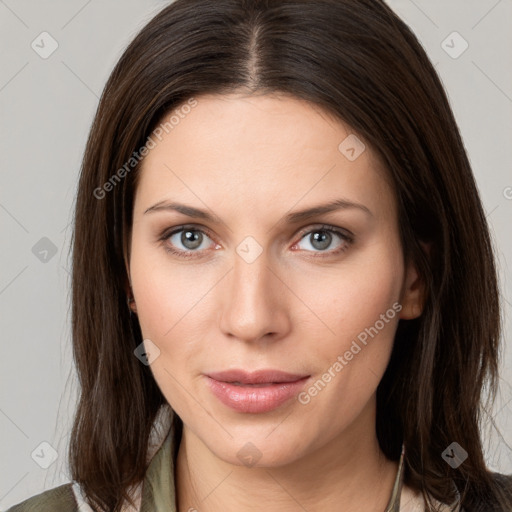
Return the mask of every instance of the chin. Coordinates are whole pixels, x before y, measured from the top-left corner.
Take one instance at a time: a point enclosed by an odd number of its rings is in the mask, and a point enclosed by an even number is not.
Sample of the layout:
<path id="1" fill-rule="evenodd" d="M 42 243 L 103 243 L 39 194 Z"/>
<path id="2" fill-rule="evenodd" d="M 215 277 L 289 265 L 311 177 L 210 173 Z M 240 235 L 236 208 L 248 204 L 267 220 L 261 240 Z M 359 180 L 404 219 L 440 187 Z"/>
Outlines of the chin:
<path id="1" fill-rule="evenodd" d="M 228 464 L 250 467 L 279 467 L 294 463 L 303 454 L 304 446 L 298 446 L 304 444 L 304 436 L 297 433 L 297 437 L 280 426 L 281 430 L 278 436 L 275 432 L 269 434 L 274 427 L 264 430 L 248 429 L 237 434 L 230 432 L 234 437 L 223 436 L 222 440 L 202 439 L 214 455 Z"/>

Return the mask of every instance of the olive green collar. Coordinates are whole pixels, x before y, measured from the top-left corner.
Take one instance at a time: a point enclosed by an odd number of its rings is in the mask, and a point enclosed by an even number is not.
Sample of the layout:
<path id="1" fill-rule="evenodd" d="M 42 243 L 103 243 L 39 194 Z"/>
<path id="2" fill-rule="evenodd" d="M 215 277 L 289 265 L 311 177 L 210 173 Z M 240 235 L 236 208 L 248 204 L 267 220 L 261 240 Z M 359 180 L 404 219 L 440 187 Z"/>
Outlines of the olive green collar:
<path id="1" fill-rule="evenodd" d="M 174 451 L 174 438 L 171 428 L 161 446 L 155 454 L 151 461 L 144 478 L 140 512 L 150 512 L 164 510 L 170 512 L 176 512 L 176 508 L 175 497 L 174 460 L 172 455 Z"/>

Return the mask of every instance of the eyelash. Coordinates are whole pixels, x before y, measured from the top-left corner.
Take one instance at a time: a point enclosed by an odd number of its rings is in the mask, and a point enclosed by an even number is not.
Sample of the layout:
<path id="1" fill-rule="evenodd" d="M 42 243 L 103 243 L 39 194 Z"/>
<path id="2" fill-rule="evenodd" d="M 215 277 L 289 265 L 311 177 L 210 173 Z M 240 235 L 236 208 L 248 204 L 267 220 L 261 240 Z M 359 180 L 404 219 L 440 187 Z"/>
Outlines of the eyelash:
<path id="1" fill-rule="evenodd" d="M 298 244 L 306 235 L 317 232 L 326 232 L 337 235 L 344 243 L 338 249 L 330 251 L 306 251 L 313 252 L 313 258 L 322 258 L 331 257 L 339 254 L 345 251 L 354 243 L 354 239 L 353 235 L 345 232 L 334 226 L 324 224 L 299 232 L 300 238 Z M 191 259 L 200 257 L 200 251 L 187 251 L 175 250 L 165 243 L 170 237 L 177 233 L 187 230 L 201 233 L 211 238 L 206 231 L 194 226 L 185 225 L 174 228 L 173 231 L 165 230 L 159 238 L 159 241 L 163 243 L 165 251 L 169 253 L 185 259 Z"/>

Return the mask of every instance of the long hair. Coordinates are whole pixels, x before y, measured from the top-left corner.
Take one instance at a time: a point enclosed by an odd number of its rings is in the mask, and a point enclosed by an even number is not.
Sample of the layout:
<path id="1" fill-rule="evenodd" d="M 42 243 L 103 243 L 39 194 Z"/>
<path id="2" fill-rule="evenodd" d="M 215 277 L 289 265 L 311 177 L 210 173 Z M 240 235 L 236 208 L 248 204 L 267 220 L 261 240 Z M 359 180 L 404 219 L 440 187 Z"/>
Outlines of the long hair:
<path id="1" fill-rule="evenodd" d="M 100 509 L 118 511 L 129 487 L 143 480 L 147 468 L 146 451 L 150 429 L 158 409 L 166 402 L 148 367 L 140 363 L 132 352 L 142 341 L 139 323 L 126 304 L 128 252 L 134 195 L 144 147 L 163 116 L 205 94 L 223 94 L 242 90 L 260 94 L 279 92 L 314 103 L 349 125 L 381 158 L 392 182 L 399 211 L 400 233 L 405 260 L 414 262 L 426 285 L 425 308 L 418 320 L 400 320 L 389 365 L 377 391 L 377 435 L 382 450 L 390 460 L 398 460 L 402 441 L 406 447 L 404 483 L 443 502 L 452 502 L 459 495 L 466 512 L 471 512 L 479 499 L 507 510 L 506 497 L 486 467 L 479 428 L 486 385 L 491 399 L 496 395 L 501 321 L 494 256 L 488 226 L 464 145 L 442 84 L 417 38 L 382 0 L 178 0 L 166 7 L 141 30 L 117 63 L 103 91 L 84 154 L 76 201 L 73 239 L 72 306 L 73 353 L 80 383 L 80 394 L 71 437 L 69 455 L 72 478 L 81 484 L 90 502 Z M 456 470 L 446 463 L 441 454 L 455 441 L 468 452 L 468 458 Z M 181 420 L 175 414 L 173 436 L 180 434 Z M 428 255 L 422 248 L 422 241 L 431 244 Z"/>

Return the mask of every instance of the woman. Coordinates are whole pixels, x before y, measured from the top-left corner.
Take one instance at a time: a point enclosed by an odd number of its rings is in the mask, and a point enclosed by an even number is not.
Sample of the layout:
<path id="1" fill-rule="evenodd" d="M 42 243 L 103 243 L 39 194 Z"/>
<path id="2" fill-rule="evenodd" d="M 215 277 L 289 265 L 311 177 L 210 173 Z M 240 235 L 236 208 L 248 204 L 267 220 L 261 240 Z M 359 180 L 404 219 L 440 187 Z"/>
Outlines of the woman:
<path id="1" fill-rule="evenodd" d="M 488 228 L 466 153 L 444 90 L 423 49 L 406 25 L 380 0 L 218 0 L 177 0 L 153 19 L 124 52 L 105 88 L 86 148 L 77 196 L 73 248 L 73 344 L 81 391 L 69 450 L 73 482 L 27 500 L 10 510 L 159 510 L 198 511 L 253 510 L 442 511 L 512 510 L 511 477 L 491 473 L 485 466 L 479 428 L 484 384 L 496 392 L 500 323 L 497 280 Z"/>

